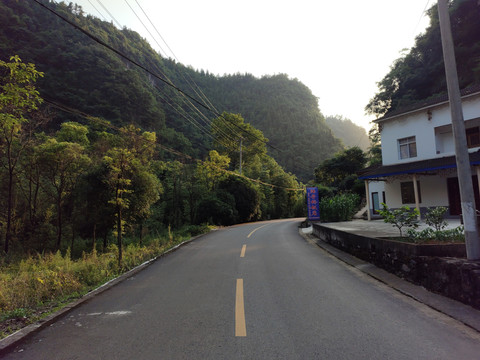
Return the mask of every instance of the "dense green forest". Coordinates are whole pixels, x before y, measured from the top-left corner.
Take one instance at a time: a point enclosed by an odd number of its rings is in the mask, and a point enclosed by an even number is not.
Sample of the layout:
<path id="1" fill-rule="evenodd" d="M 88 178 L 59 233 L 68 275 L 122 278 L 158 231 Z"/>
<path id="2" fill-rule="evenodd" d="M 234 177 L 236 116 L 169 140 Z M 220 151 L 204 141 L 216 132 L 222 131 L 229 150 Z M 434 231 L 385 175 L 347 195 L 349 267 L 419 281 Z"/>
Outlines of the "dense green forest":
<path id="1" fill-rule="evenodd" d="M 204 223 L 223 225 L 266 219 L 305 215 L 303 188 L 294 175 L 285 171 L 270 154 L 274 149 L 270 148 L 263 132 L 237 112 L 203 110 L 205 117 L 193 110 L 191 104 L 167 83 L 184 76 L 187 69 L 171 60 L 162 59 L 135 33 L 129 30 L 118 31 L 112 25 L 82 14 L 81 9 L 73 5 L 41 2 L 76 23 L 83 26 L 99 38 L 149 66 L 154 75 L 147 74 L 87 37 L 71 26 L 33 2 L 1 0 L 0 5 L 0 226 L 0 243 L 5 253 L 28 253 L 71 249 L 73 255 L 79 256 L 82 251 L 108 246 L 113 240 L 117 243 L 121 260 L 122 243 L 126 240 L 139 242 L 180 228 L 193 233 Z M 320 113 L 308 107 L 312 98 L 302 98 L 302 92 L 312 95 L 303 85 L 282 75 L 257 79 L 247 75 L 220 78 L 191 70 L 187 81 L 217 84 L 208 96 L 216 106 L 215 95 L 226 103 L 230 86 L 249 97 L 253 88 L 273 99 L 300 96 L 296 101 L 303 104 L 303 110 L 291 109 L 291 113 L 302 114 L 304 123 L 310 121 L 324 134 L 330 149 L 340 148 L 340 141 L 332 136 Z M 313 131 L 299 136 L 313 141 Z M 253 84 L 250 89 L 240 87 L 241 82 Z M 242 145 L 241 162 L 238 150 L 240 138 Z M 243 98 L 244 106 L 247 112 L 249 99 Z M 273 111 L 275 102 L 265 102 Z M 295 126 L 290 124 L 281 128 L 293 130 Z"/>
<path id="2" fill-rule="evenodd" d="M 318 108 L 317 100 L 308 88 L 300 82 L 283 74 L 258 78 L 248 74 L 236 74 L 221 76 L 194 70 L 171 59 L 163 58 L 137 33 L 126 28 L 119 30 L 112 24 L 83 13 L 82 8 L 73 4 L 55 3 L 42 0 L 44 4 L 58 12 L 82 28 L 150 70 L 148 74 L 94 41 L 34 2 L 2 0 L 0 4 L 0 55 L 3 61 L 13 54 L 18 54 L 22 60 L 33 63 L 46 75 L 36 84 L 44 97 L 94 116 L 101 117 L 119 126 L 132 123 L 143 129 L 156 132 L 162 143 L 195 157 L 205 157 L 212 148 L 213 140 L 210 133 L 210 121 L 224 111 L 241 115 L 247 122 L 263 132 L 269 141 L 267 151 L 279 164 L 305 182 L 313 178 L 314 168 L 322 161 L 330 157 L 342 148 L 341 142 L 333 136 Z M 169 81 L 214 111 L 209 110 L 184 96 L 167 84 Z M 62 114 L 55 124 L 68 120 L 79 120 L 74 116 Z M 239 141 L 242 134 L 237 131 L 233 134 Z"/>
<path id="3" fill-rule="evenodd" d="M 35 82 L 45 76 L 30 63 L 26 64 L 16 55 L 7 62 L 0 61 L 0 164 L 2 221 L 0 225 L 5 253 L 12 247 L 19 251 L 39 251 L 63 249 L 67 246 L 74 249 L 77 238 L 90 239 L 93 247 L 97 238 L 103 239 L 103 247 L 108 246 L 108 238 L 115 233 L 120 252 L 124 233 L 141 240 L 145 234 L 159 234 L 171 227 L 177 229 L 185 226 L 207 223 L 225 225 L 262 219 L 301 216 L 304 211 L 303 191 L 293 175 L 287 173 L 267 154 L 263 134 L 245 122 L 240 115 L 225 113 L 213 121 L 219 130 L 228 128 L 225 121 L 256 136 L 254 140 L 245 141 L 242 174 L 229 170 L 231 150 L 226 143 L 219 144 L 218 150 L 211 150 L 203 162 L 171 149 L 157 142 L 156 132 L 143 131 L 131 124 L 117 127 L 99 118 L 85 117 L 86 123 L 70 121 L 62 122 L 58 130 L 49 129 L 49 122 L 57 117 L 50 109 L 41 108 L 42 97 L 35 87 Z M 163 151 L 181 156 L 180 160 L 163 160 Z"/>
<path id="4" fill-rule="evenodd" d="M 358 147 L 364 151 L 367 151 L 370 146 L 370 141 L 365 129 L 362 127 L 352 122 L 351 120 L 339 115 L 333 116 L 327 116 L 325 120 L 327 124 L 331 129 L 334 135 L 341 140 L 346 147 Z"/>
<path id="5" fill-rule="evenodd" d="M 436 4 L 427 11 L 430 18 L 430 24 L 424 33 L 418 36 L 413 47 L 393 63 L 389 72 L 378 84 L 378 93 L 374 96 L 366 107 L 366 112 L 380 117 L 386 113 L 447 92 L 437 6 Z M 480 83 L 480 3 L 476 0 L 452 0 L 450 4 L 450 14 L 460 88 L 462 89 Z"/>

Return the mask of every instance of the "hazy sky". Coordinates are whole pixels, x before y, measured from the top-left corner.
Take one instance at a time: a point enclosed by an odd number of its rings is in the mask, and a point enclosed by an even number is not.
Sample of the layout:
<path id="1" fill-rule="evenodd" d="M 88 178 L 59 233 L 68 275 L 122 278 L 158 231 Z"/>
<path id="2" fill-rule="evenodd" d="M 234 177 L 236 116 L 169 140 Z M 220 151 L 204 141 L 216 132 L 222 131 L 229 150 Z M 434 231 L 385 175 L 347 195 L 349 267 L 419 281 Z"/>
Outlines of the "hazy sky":
<path id="1" fill-rule="evenodd" d="M 87 13 L 112 21 L 105 7 L 120 24 L 140 33 L 158 50 L 158 46 L 138 20 L 127 4 L 131 6 L 156 38 L 169 57 L 173 56 L 151 26 L 138 5 L 140 4 L 177 58 L 181 63 L 219 75 L 237 73 L 250 73 L 258 77 L 282 73 L 298 79 L 311 89 L 314 95 L 319 98 L 319 108 L 324 115 L 341 115 L 368 129 L 373 118 L 364 115 L 364 108 L 377 90 L 376 83 L 385 76 L 394 60 L 400 57 L 402 49 L 413 47 L 415 36 L 424 31 L 430 21 L 423 11 L 437 3 L 433 0 L 298 0 L 294 1 L 272 0 L 244 0 L 238 1 L 218 0 L 101 0 L 76 0 Z"/>

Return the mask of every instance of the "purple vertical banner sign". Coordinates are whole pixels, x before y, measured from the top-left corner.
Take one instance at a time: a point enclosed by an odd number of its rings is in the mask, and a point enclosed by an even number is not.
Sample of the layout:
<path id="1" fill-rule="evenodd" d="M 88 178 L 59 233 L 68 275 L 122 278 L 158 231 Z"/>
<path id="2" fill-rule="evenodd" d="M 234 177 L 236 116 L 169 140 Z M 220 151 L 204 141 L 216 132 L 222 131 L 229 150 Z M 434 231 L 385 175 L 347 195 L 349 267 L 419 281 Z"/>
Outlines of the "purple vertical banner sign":
<path id="1" fill-rule="evenodd" d="M 307 187 L 307 199 L 308 215 L 308 219 L 311 220 L 320 220 L 319 199 L 318 188 L 316 187 Z"/>

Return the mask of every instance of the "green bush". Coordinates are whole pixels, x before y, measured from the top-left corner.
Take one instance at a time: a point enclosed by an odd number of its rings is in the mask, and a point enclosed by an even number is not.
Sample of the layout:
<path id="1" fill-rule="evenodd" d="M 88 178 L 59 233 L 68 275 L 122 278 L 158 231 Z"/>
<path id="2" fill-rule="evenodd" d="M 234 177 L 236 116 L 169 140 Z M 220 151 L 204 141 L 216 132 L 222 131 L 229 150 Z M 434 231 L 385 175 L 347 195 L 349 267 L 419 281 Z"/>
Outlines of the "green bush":
<path id="1" fill-rule="evenodd" d="M 346 193 L 326 198 L 321 198 L 320 203 L 320 216 L 322 221 L 326 222 L 330 222 L 347 221 L 352 220 L 353 216 L 358 208 L 360 201 L 360 196 L 357 194 Z"/>
<path id="2" fill-rule="evenodd" d="M 433 208 L 429 208 L 426 214 L 425 215 L 425 220 L 426 224 L 432 227 L 437 231 L 440 231 L 447 226 L 447 222 L 444 220 L 444 216 L 447 212 L 447 208 L 445 207 L 440 206 L 440 207 Z"/>
<path id="3" fill-rule="evenodd" d="M 423 243 L 428 241 L 433 240 L 440 242 L 450 243 L 455 242 L 465 242 L 464 233 L 464 226 L 460 226 L 453 229 L 441 230 L 436 230 L 432 228 L 429 228 L 419 231 L 412 229 L 407 229 L 407 236 L 415 243 Z"/>
<path id="4" fill-rule="evenodd" d="M 398 209 L 390 210 L 385 203 L 382 203 L 383 209 L 379 210 L 380 215 L 384 218 L 384 222 L 390 223 L 395 227 L 397 227 L 400 233 L 400 236 L 403 236 L 402 231 L 402 227 L 418 227 L 418 220 L 419 212 L 416 208 L 411 210 L 410 207 L 406 205 Z"/>

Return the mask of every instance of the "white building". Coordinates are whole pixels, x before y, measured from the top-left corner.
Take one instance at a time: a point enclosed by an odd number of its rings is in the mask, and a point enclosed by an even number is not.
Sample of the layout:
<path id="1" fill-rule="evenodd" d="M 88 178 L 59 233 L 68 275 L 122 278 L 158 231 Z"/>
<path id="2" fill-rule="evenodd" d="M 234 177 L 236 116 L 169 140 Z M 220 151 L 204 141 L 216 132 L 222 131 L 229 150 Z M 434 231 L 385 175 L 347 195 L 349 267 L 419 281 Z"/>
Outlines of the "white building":
<path id="1" fill-rule="evenodd" d="M 392 210 L 405 205 L 418 208 L 422 214 L 430 207 L 443 206 L 449 208 L 448 217 L 459 217 L 461 212 L 451 117 L 448 99 L 446 95 L 402 110 L 394 111 L 375 121 L 380 128 L 382 153 L 382 165 L 365 169 L 359 177 L 365 180 L 368 197 L 369 215 L 375 214 L 383 201 Z M 472 171 L 476 205 L 480 211 L 479 181 L 480 177 L 480 85 L 461 91 L 463 112 Z"/>

